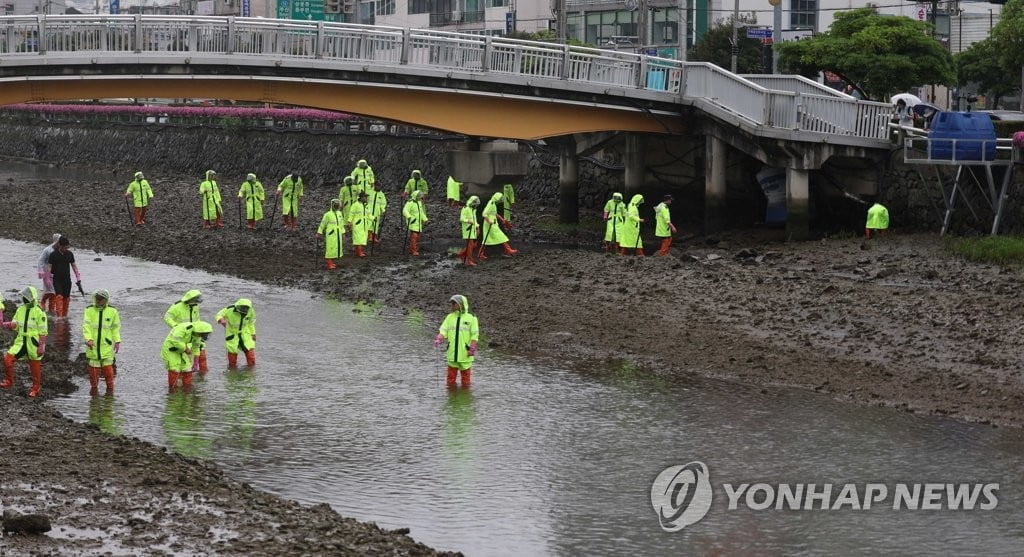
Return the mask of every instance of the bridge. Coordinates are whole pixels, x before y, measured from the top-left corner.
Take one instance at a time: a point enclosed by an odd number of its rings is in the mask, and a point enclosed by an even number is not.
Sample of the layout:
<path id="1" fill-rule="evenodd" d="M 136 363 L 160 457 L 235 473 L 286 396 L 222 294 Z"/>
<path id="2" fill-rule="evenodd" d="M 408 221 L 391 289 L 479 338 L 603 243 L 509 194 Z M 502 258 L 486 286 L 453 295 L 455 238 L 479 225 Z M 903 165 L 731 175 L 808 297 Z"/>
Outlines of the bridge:
<path id="1" fill-rule="evenodd" d="M 121 97 L 215 98 L 289 104 L 343 111 L 478 137 L 528 140 L 553 139 L 565 148 L 564 162 L 617 136 L 641 137 L 646 134 L 706 138 L 708 166 L 706 194 L 709 212 L 724 211 L 726 149 L 729 145 L 771 166 L 785 167 L 795 236 L 805 234 L 808 173 L 835 157 L 853 160 L 876 159 L 889 148 L 887 125 L 892 108 L 885 104 L 859 101 L 799 76 L 737 76 L 709 63 L 681 61 L 599 49 L 486 36 L 382 26 L 254 18 L 194 16 L 39 16 L 0 16 L 0 104 Z M 570 171 L 562 185 L 563 210 L 575 211 L 575 178 Z M 639 189 L 645 179 L 630 173 L 627 160 L 627 189 Z M 642 157 L 642 146 L 636 143 L 631 156 Z"/>

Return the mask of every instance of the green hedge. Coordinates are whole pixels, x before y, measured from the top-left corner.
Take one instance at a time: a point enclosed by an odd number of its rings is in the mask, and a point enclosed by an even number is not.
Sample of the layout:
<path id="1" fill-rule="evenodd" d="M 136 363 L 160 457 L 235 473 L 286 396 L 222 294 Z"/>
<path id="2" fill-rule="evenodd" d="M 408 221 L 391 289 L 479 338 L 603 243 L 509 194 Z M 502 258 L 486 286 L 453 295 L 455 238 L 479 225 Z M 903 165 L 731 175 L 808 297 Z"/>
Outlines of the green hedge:
<path id="1" fill-rule="evenodd" d="M 993 123 L 995 127 L 997 138 L 1004 138 L 1011 137 L 1016 131 L 1024 131 L 1024 121 L 994 121 Z"/>

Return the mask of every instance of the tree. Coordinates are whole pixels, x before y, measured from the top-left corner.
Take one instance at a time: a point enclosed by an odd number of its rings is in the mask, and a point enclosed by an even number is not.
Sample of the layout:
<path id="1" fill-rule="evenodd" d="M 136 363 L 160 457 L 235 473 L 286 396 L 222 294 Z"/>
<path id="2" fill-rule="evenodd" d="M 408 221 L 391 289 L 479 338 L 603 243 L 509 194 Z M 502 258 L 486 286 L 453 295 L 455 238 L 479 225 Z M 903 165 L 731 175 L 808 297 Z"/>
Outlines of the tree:
<path id="1" fill-rule="evenodd" d="M 991 106 L 997 106 L 1000 97 L 1010 94 L 1019 86 L 1017 79 L 1018 71 L 1009 71 L 1002 59 L 1000 46 L 994 38 L 990 38 L 975 43 L 965 50 L 954 56 L 958 80 L 961 85 L 968 83 L 976 83 L 980 92 L 986 93 L 993 98 Z"/>
<path id="2" fill-rule="evenodd" d="M 701 38 L 688 53 L 687 60 L 692 61 L 703 61 L 710 62 L 726 69 L 731 69 L 731 52 L 732 20 L 730 19 L 719 20 L 714 26 L 707 30 Z M 737 72 L 741 74 L 750 73 L 765 73 L 764 54 L 764 47 L 761 40 L 746 38 L 744 29 L 740 29 L 737 38 L 739 49 L 737 56 Z M 750 25 L 756 23 L 756 19 L 753 13 L 739 18 L 741 25 Z"/>
<path id="3" fill-rule="evenodd" d="M 1024 110 L 1024 0 L 1009 0 L 1003 7 L 999 21 L 993 29 L 991 34 L 997 46 L 999 57 L 1005 72 L 1016 75 L 1019 70 L 1022 101 L 1021 105 Z"/>
<path id="4" fill-rule="evenodd" d="M 838 13 L 829 31 L 808 39 L 783 43 L 778 48 L 781 67 L 809 76 L 816 76 L 819 71 L 831 71 L 864 92 L 866 98 L 883 98 L 912 87 L 930 84 L 950 84 L 956 79 L 952 57 L 942 45 L 929 36 L 930 25 L 907 17 L 880 16 L 873 8 L 864 8 Z"/>

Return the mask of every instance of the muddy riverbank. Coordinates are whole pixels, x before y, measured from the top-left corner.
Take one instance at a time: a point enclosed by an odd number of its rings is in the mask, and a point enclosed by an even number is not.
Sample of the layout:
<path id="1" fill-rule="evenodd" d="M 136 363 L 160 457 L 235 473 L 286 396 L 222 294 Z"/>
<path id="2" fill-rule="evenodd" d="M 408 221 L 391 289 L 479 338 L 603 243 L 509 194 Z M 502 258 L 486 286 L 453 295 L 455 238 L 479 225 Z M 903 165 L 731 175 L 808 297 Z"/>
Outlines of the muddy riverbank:
<path id="1" fill-rule="evenodd" d="M 527 203 L 518 206 L 511 242 L 522 251 L 511 259 L 494 254 L 476 269 L 463 268 L 447 251 L 459 247 L 455 211 L 432 199 L 422 258 L 406 257 L 394 212 L 385 228 L 385 241 L 369 259 L 354 259 L 348 252 L 336 272 L 323 271 L 312 240 L 315 224 L 333 190 L 315 187 L 307 194 L 299 233 L 239 230 L 231 219 L 235 208 L 227 203 L 228 228 L 206 232 L 199 224 L 195 182 L 154 182 L 157 197 L 147 227 L 130 227 L 122 198 L 123 184 L 57 181 L 11 182 L 0 176 L 6 202 L 0 236 L 41 243 L 57 230 L 69 236 L 75 246 L 310 289 L 348 301 L 377 301 L 386 306 L 424 310 L 429 321 L 439 321 L 451 293 L 467 294 L 493 348 L 570 362 L 632 361 L 651 374 L 698 374 L 766 386 L 794 386 L 860 404 L 889 406 L 907 411 L 950 415 L 971 421 L 1018 426 L 1024 423 L 1021 353 L 1014 342 L 1024 323 L 1016 289 L 1022 273 L 960 261 L 946 256 L 936 235 L 893 235 L 866 243 L 855 237 L 838 237 L 797 244 L 784 244 L 781 231 L 753 230 L 706 238 L 685 233 L 670 257 L 622 257 L 600 253 L 596 235 L 552 233 L 553 215 Z M 307 539 L 344 548 L 361 537 L 346 537 L 341 526 L 354 524 L 320 508 L 302 509 L 244 489 L 234 489 L 217 471 L 123 439 L 112 440 L 84 426 L 71 424 L 13 393 L 0 393 L 15 425 L 5 431 L 3 456 L 14 478 L 4 483 L 6 506 L 11 484 L 62 485 L 67 492 L 47 488 L 47 496 L 70 501 L 104 475 L 78 471 L 81 451 L 107 454 L 106 469 L 140 470 L 134 479 L 110 479 L 118 490 L 165 499 L 169 517 L 182 502 L 179 482 L 153 483 L 184 474 L 193 496 L 230 508 L 271 508 L 283 513 L 247 530 L 265 548 L 267 536 L 280 538 L 279 553 L 326 552 L 328 545 L 303 546 Z M 177 543 L 204 543 L 193 526 L 148 519 L 153 535 L 173 533 Z M 283 534 L 269 525 L 290 516 L 310 527 L 309 515 L 334 525 L 319 533 L 294 529 Z M 381 535 L 384 550 L 397 551 L 412 541 L 367 529 L 367 541 Z M 244 554 L 251 540 L 243 536 L 222 552 Z M 61 451 L 39 450 L 38 438 L 57 444 Z M 32 501 L 32 491 L 20 488 L 18 502 Z M 122 526 L 130 514 L 107 513 Z M 89 261 L 82 261 L 83 279 L 89 284 Z"/>

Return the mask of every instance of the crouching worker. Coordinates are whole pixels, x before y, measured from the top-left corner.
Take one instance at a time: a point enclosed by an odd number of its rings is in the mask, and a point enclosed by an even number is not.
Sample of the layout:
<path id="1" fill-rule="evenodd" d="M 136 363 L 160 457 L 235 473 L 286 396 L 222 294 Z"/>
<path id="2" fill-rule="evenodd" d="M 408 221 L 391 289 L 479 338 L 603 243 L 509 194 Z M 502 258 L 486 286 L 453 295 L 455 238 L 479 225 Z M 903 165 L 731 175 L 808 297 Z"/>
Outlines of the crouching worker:
<path id="1" fill-rule="evenodd" d="M 465 296 L 456 294 L 450 298 L 451 311 L 440 326 L 439 332 L 434 341 L 435 348 L 447 341 L 447 374 L 446 383 L 449 388 L 454 388 L 456 384 L 456 372 L 460 374 L 463 387 L 470 387 L 471 371 L 479 338 L 479 330 L 477 318 L 469 312 L 468 300 Z"/>
<path id="2" fill-rule="evenodd" d="M 215 317 L 216 321 L 225 328 L 225 342 L 229 368 L 237 367 L 238 351 L 245 353 L 247 365 L 251 367 L 256 364 L 255 347 L 256 330 L 255 328 L 256 314 L 249 299 L 242 298 L 218 312 Z"/>
<path id="3" fill-rule="evenodd" d="M 108 305 L 109 295 L 108 290 L 97 290 L 93 296 L 93 303 L 85 308 L 82 324 L 82 330 L 85 341 L 90 385 L 90 395 L 94 396 L 98 395 L 98 384 L 101 370 L 105 381 L 106 388 L 105 395 L 112 395 L 114 391 L 114 358 L 120 347 L 120 322 L 118 310 Z"/>
<path id="4" fill-rule="evenodd" d="M 5 325 L 16 332 L 16 336 L 10 348 L 4 357 L 5 380 L 0 383 L 0 388 L 12 388 L 15 379 L 14 367 L 15 359 L 27 360 L 32 378 L 32 386 L 28 394 L 29 398 L 38 396 L 41 386 L 41 360 L 44 354 L 48 331 L 47 316 L 38 306 L 38 293 L 34 287 L 28 286 L 20 292 L 22 305 L 17 308 L 10 322 Z"/>
<path id="5" fill-rule="evenodd" d="M 205 348 L 205 343 L 212 331 L 212 327 L 209 323 L 202 321 L 186 322 L 175 325 L 165 339 L 162 347 L 161 354 L 168 372 L 168 383 L 169 391 L 173 392 L 177 386 L 180 377 L 183 389 L 187 391 L 191 389 L 193 375 L 198 369 L 198 361 L 192 357 Z"/>

